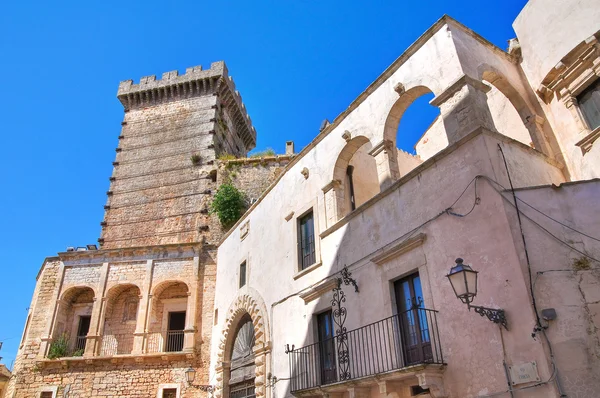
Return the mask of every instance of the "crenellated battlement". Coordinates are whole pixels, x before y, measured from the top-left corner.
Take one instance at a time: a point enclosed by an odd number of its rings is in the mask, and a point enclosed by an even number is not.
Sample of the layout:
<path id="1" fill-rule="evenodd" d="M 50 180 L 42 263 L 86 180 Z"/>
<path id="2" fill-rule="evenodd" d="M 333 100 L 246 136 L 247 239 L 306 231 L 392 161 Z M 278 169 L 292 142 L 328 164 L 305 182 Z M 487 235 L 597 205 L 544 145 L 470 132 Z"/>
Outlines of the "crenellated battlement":
<path id="1" fill-rule="evenodd" d="M 178 101 L 205 95 L 218 95 L 222 106 L 229 108 L 234 116 L 235 122 L 242 137 L 248 148 L 254 148 L 256 141 L 256 133 L 240 94 L 236 89 L 232 77 L 228 75 L 228 70 L 223 60 L 211 64 L 210 69 L 203 70 L 202 66 L 189 67 L 182 76 L 177 70 L 163 73 L 161 79 L 157 79 L 155 75 L 146 76 L 141 78 L 138 84 L 134 84 L 133 80 L 122 81 L 119 85 L 117 97 L 123 105 L 126 111 L 158 105 L 169 102 Z"/>

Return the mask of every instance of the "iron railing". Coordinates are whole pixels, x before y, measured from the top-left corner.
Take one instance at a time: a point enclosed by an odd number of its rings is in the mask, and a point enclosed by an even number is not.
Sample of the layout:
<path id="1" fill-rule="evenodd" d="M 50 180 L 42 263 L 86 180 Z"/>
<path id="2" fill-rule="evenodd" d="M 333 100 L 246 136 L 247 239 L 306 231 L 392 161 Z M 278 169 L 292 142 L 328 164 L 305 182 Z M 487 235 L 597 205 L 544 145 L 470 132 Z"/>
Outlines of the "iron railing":
<path id="1" fill-rule="evenodd" d="M 415 308 L 405 312 L 339 335 L 327 340 L 289 351 L 289 357 L 292 392 L 383 373 L 414 365 L 432 363 L 443 364 L 443 357 L 439 339 L 436 315 L 437 311 L 421 308 Z"/>
<path id="2" fill-rule="evenodd" d="M 84 351 L 86 346 L 87 338 L 87 336 L 77 336 L 75 342 L 74 348 L 73 351 L 75 352 L 80 351 Z"/>
<path id="3" fill-rule="evenodd" d="M 100 350 L 100 356 L 110 356 L 127 354 L 131 354 L 133 350 L 134 334 L 110 334 L 102 336 L 102 340 Z"/>
<path id="4" fill-rule="evenodd" d="M 184 330 L 168 330 L 166 331 L 148 333 L 146 339 L 146 352 L 152 353 L 161 352 L 178 352 L 183 351 L 184 341 Z"/>

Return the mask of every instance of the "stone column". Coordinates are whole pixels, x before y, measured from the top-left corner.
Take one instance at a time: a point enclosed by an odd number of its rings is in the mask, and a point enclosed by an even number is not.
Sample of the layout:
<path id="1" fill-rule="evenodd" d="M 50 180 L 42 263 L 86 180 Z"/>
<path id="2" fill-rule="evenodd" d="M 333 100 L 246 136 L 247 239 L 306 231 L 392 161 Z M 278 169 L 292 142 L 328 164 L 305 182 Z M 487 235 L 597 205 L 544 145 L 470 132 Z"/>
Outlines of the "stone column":
<path id="1" fill-rule="evenodd" d="M 491 88 L 483 83 L 466 75 L 464 75 L 452 84 L 442 93 L 433 99 L 429 104 L 439 107 L 450 146 L 451 145 L 475 130 L 482 127 L 492 131 L 497 131 L 493 122 L 490 110 L 487 103 L 487 93 Z"/>
<path id="2" fill-rule="evenodd" d="M 197 314 L 196 314 L 198 298 L 199 265 L 199 256 L 194 256 L 193 263 L 194 273 L 194 277 L 190 292 L 188 292 L 188 296 L 186 314 L 186 323 L 184 331 L 184 342 L 183 351 L 190 352 L 194 350 L 195 343 L 196 323 Z"/>
<path id="3" fill-rule="evenodd" d="M 52 315 L 47 318 L 44 335 L 41 336 L 41 340 L 40 349 L 38 353 L 38 358 L 44 358 L 47 353 L 48 347 L 51 342 L 53 335 L 56 319 L 61 303 L 59 299 L 59 294 L 62 289 L 63 280 L 65 269 L 64 265 L 61 261 L 57 277 L 58 285 L 54 291 L 52 295 L 52 300 L 55 304 Z"/>
<path id="4" fill-rule="evenodd" d="M 400 176 L 397 158 L 397 150 L 394 144 L 391 140 L 384 139 L 373 147 L 369 154 L 375 158 L 380 187 L 380 191 L 384 191 L 396 181 L 400 178 Z"/>
<path id="5" fill-rule="evenodd" d="M 141 293 L 140 301 L 139 301 L 136 324 L 136 328 L 134 334 L 134 341 L 132 354 L 142 354 L 144 351 L 144 338 L 147 332 L 147 327 L 148 313 L 150 308 L 150 302 L 151 296 L 150 292 L 153 272 L 153 260 L 147 260 L 146 267 L 146 271 Z"/>
<path id="6" fill-rule="evenodd" d="M 344 216 L 343 212 L 344 208 L 344 192 L 342 183 L 338 180 L 333 180 L 322 188 L 325 198 L 324 204 L 325 202 L 326 224 L 325 229 L 327 229 Z"/>
<path id="7" fill-rule="evenodd" d="M 90 326 L 87 336 L 85 350 L 83 356 L 88 357 L 95 356 L 99 350 L 101 338 L 99 334 L 99 327 L 101 322 L 105 322 L 103 317 L 105 300 L 104 294 L 107 280 L 109 264 L 106 262 L 102 264 L 100 275 L 100 279 L 97 286 L 97 295 L 100 297 L 94 297 L 94 302 L 91 315 Z"/>

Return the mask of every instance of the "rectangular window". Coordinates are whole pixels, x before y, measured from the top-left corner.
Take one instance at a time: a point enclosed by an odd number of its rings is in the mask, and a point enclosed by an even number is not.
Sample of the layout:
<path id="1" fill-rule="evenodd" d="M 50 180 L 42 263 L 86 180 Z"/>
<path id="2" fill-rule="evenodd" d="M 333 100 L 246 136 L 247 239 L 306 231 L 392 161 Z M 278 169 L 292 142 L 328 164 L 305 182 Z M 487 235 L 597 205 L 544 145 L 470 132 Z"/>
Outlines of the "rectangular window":
<path id="1" fill-rule="evenodd" d="M 315 245 L 314 222 L 313 211 L 311 210 L 303 216 L 298 219 L 298 233 L 299 263 L 301 270 L 305 269 L 315 263 Z"/>
<path id="2" fill-rule="evenodd" d="M 583 114 L 591 130 L 593 130 L 600 126 L 600 79 L 597 79 L 594 83 L 584 90 L 581 94 L 577 96 L 577 100 L 579 107 Z"/>
<path id="3" fill-rule="evenodd" d="M 246 261 L 245 261 L 240 264 L 239 287 L 242 288 L 246 283 Z"/>
<path id="4" fill-rule="evenodd" d="M 53 398 L 53 392 L 49 391 L 45 391 L 40 394 L 40 398 Z"/>
<path id="5" fill-rule="evenodd" d="M 164 388 L 162 392 L 162 398 L 176 398 L 177 396 L 177 389 L 175 388 Z"/>

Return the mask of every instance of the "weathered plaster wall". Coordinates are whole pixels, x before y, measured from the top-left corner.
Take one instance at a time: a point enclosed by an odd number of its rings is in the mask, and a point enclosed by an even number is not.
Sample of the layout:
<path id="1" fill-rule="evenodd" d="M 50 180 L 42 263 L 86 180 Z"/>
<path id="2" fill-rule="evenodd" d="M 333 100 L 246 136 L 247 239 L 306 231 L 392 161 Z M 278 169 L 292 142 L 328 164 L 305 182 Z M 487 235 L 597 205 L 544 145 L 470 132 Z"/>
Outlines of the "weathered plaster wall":
<path id="1" fill-rule="evenodd" d="M 258 293 L 271 312 L 268 322 L 272 325 L 272 373 L 280 378 L 289 377 L 288 358 L 283 351 L 284 344 L 302 346 L 313 342 L 314 314 L 330 307 L 331 292 L 307 304 L 295 294 L 311 286 L 347 265 L 353 269 L 353 276 L 360 284 L 360 293 L 356 295 L 348 289 L 346 307 L 350 310 L 346 325 L 350 330 L 387 317 L 394 313 L 389 282 L 417 269 L 422 275 L 426 305 L 440 311 L 438 320 L 444 353 L 448 363 L 445 377 L 452 397 L 469 397 L 477 394 L 501 391 L 506 387 L 501 339 L 505 341 L 508 361 L 514 364 L 534 359 L 540 363 L 540 372 L 547 378 L 550 374 L 541 343 L 521 340 L 521 335 L 529 334 L 533 315 L 532 311 L 523 311 L 523 303 L 529 301 L 523 278 L 510 276 L 520 271 L 519 260 L 505 216 L 501 198 L 488 186 L 479 182 L 478 193 L 482 200 L 473 216 L 464 218 L 444 216 L 421 230 L 428 235 L 424 246 L 380 267 L 369 262 L 369 257 L 452 204 L 473 178 L 479 174 L 489 175 L 505 184 L 505 176 L 498 167 L 504 164 L 496 145 L 502 143 L 508 158 L 531 170 L 531 177 L 524 177 L 519 171 L 513 178 L 518 185 L 535 180 L 548 183 L 562 174 L 541 155 L 535 155 L 530 148 L 492 135 L 477 135 L 461 146 L 455 145 L 421 166 L 375 203 L 369 204 L 341 222 L 341 226 L 320 240 L 320 266 L 298 278 L 295 234 L 296 216 L 287 221 L 284 217 L 291 212 L 298 215 L 311 205 L 316 213 L 316 231 L 323 233 L 323 194 L 310 179 L 303 181 L 302 176 L 289 171 L 265 198 L 246 217 L 250 224 L 250 234 L 240 241 L 239 226 L 228 236 L 219 249 L 216 308 L 223 316 L 213 330 L 213 335 L 220 335 L 231 304 L 238 291 L 239 265 L 244 260 L 248 265 L 248 286 Z M 483 274 L 478 304 L 505 307 L 510 313 L 511 331 L 501 336 L 497 327 L 470 312 L 453 297 L 445 276 L 455 257 L 468 254 L 470 260 Z M 453 211 L 465 214 L 473 204 L 474 193 L 472 185 Z M 322 154 L 317 147 L 303 159 L 311 170 L 319 169 Z M 285 394 L 289 383 L 282 381 L 276 385 L 276 396 Z M 532 393 L 532 397 L 546 397 L 550 390 L 542 388 Z M 213 364 L 219 345 L 213 340 Z M 277 251 L 266 249 L 276 244 Z M 271 243 L 266 237 L 277 237 Z M 429 203 L 423 207 L 424 197 Z"/>
<path id="2" fill-rule="evenodd" d="M 600 263 L 585 256 L 600 260 L 599 226 L 600 220 L 597 209 L 600 205 L 600 180 L 584 182 L 551 187 L 532 188 L 518 191 L 519 205 L 522 212 L 523 229 L 528 249 L 534 283 L 534 292 L 538 309 L 555 308 L 557 315 L 556 320 L 541 322 L 548 327 L 546 332 L 555 355 L 561 383 L 567 395 L 574 398 L 594 397 L 600 389 L 600 303 Z M 506 192 L 505 208 L 509 217 L 515 245 L 521 249 L 522 243 L 512 199 L 510 193 Z M 528 279 L 525 259 L 521 250 L 523 278 Z M 564 224 L 564 226 L 548 218 L 544 214 Z M 548 231 L 542 230 L 535 222 Z"/>
<path id="3" fill-rule="evenodd" d="M 438 116 L 427 130 L 415 145 L 415 149 L 418 156 L 424 161 L 428 159 L 440 151 L 448 146 L 448 139 L 441 116 Z M 403 175 L 402 171 L 400 175 Z"/>
<path id="4" fill-rule="evenodd" d="M 490 91 L 487 93 L 488 101 L 495 127 L 502 134 L 512 138 L 526 145 L 534 147 L 534 145 L 529 132 L 513 106 L 505 95 L 492 85 L 491 86 Z"/>
<path id="5" fill-rule="evenodd" d="M 519 40 L 523 55 L 523 61 L 522 66 L 532 87 L 536 89 L 549 71 L 572 49 L 580 42 L 593 34 L 600 29 L 600 8 L 597 0 L 575 0 L 571 1 L 551 0 L 529 0 L 512 24 Z"/>

